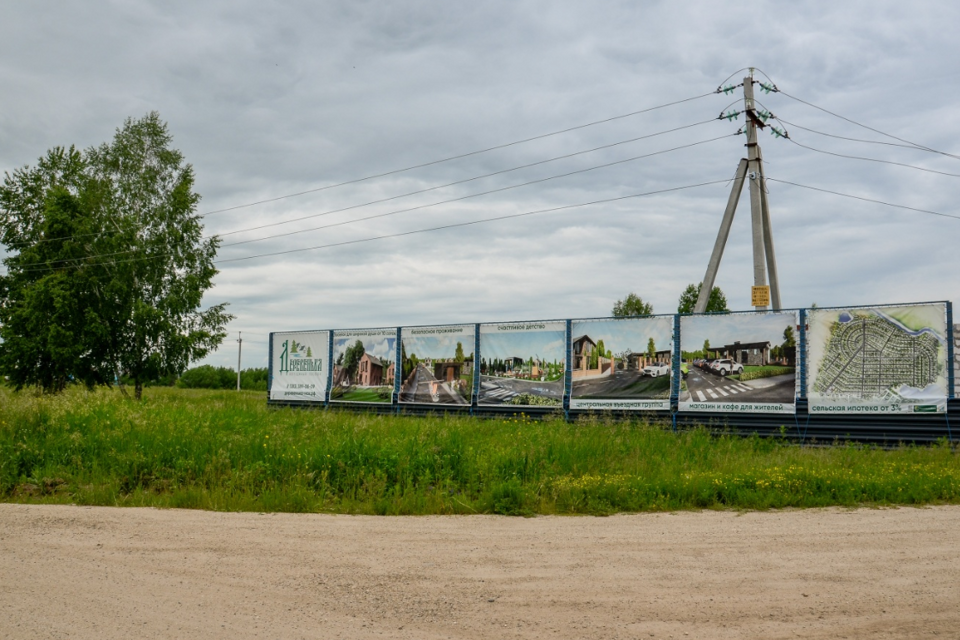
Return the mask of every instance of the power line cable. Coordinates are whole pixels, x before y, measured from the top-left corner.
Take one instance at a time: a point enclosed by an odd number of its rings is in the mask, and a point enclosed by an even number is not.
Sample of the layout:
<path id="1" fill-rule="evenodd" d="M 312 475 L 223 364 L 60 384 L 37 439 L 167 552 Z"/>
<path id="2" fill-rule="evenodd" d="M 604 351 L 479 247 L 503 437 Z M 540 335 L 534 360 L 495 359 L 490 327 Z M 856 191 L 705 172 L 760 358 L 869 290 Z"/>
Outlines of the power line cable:
<path id="1" fill-rule="evenodd" d="M 197 215 L 201 217 L 231 211 L 340 187 L 363 182 L 481 154 L 595 126 L 704 98 L 717 92 L 709 92 L 703 94 L 595 121 L 523 139 L 428 162 L 406 167 L 326 186 L 220 209 L 210 211 Z M 74 239 L 84 237 L 91 237 L 99 234 L 95 233 L 44 239 L 34 242 L 12 243 L 6 246 L 11 247 L 35 244 L 63 239 Z"/>
<path id="2" fill-rule="evenodd" d="M 919 166 L 881 159 L 844 154 L 815 148 L 801 143 L 792 138 L 786 138 L 787 140 L 800 147 L 811 151 L 827 155 L 843 158 L 878 163 L 886 164 L 903 167 L 950 177 L 960 177 L 960 174 L 940 171 Z"/>
<path id="3" fill-rule="evenodd" d="M 352 210 L 445 188 L 507 173 L 581 155 L 667 134 L 704 125 L 716 120 L 712 118 L 703 121 L 649 134 L 551 158 L 465 179 L 359 204 L 309 215 L 266 224 L 243 228 L 223 233 L 204 235 L 204 239 L 216 236 L 222 237 L 286 224 Z M 12 248 L 19 246 L 35 246 L 42 243 L 58 240 L 68 240 L 102 235 L 102 233 L 84 234 L 41 239 L 34 243 L 29 242 L 13 243 L 6 245 Z M 117 255 L 133 252 L 129 250 L 110 255 Z"/>
<path id="4" fill-rule="evenodd" d="M 210 211 L 200 214 L 201 217 L 250 207 L 327 190 L 410 171 L 510 147 L 615 121 L 669 107 L 701 99 L 716 94 L 715 90 L 703 94 L 591 122 L 490 147 L 440 159 L 334 184 L 225 208 Z"/>
<path id="5" fill-rule="evenodd" d="M 607 163 L 508 186 L 408 208 L 322 226 L 226 244 L 222 247 L 235 246 L 245 244 L 333 227 L 342 226 L 376 218 L 380 218 L 398 214 L 465 200 L 567 177 L 667 153 L 693 147 L 738 135 L 739 133 L 725 134 L 714 138 Z M 135 253 L 140 249 L 133 249 L 123 251 L 100 254 L 93 254 L 77 258 L 67 258 L 27 264 L 22 266 L 29 267 L 43 265 L 43 270 L 49 269 L 57 265 L 88 259 L 107 258 Z M 336 211 L 306 216 L 297 220 L 312 218 L 329 214 Z M 27 268 L 20 273 L 30 273 L 38 270 Z M 263 225 L 257 229 L 275 225 Z"/>
<path id="6" fill-rule="evenodd" d="M 582 203 L 501 216 L 490 218 L 450 224 L 435 227 L 341 242 L 260 254 L 242 257 L 217 260 L 217 264 L 250 260 L 259 258 L 324 249 L 412 235 L 454 228 L 483 224 L 491 222 L 565 210 L 647 196 L 679 191 L 708 185 L 721 184 L 728 180 L 724 179 L 642 193 L 628 195 Z"/>
<path id="7" fill-rule="evenodd" d="M 787 97 L 845 121 L 873 132 L 923 150 L 949 157 L 960 160 L 960 156 L 938 150 L 892 135 L 870 126 L 861 123 L 799 98 L 786 92 L 781 89 L 776 90 Z"/>
<path id="8" fill-rule="evenodd" d="M 215 260 L 215 264 L 244 261 L 253 259 L 356 244 L 389 238 L 406 236 L 453 228 L 482 224 L 497 221 L 571 209 L 641 197 L 673 192 L 710 185 L 725 183 L 727 179 L 682 186 L 592 201 L 571 205 L 567 205 L 521 213 L 445 225 L 423 229 L 371 237 L 323 245 L 258 254 L 234 258 Z M 98 265 L 106 265 L 115 266 L 133 262 L 163 258 L 166 254 L 131 258 L 124 260 L 112 260 Z M 23 272 L 38 271 L 42 269 L 32 269 Z"/>
<path id="9" fill-rule="evenodd" d="M 364 203 L 271 223 L 215 234 L 221 237 L 283 225 L 369 206 L 462 184 L 544 164 L 622 145 L 703 125 L 715 121 L 714 118 L 707 120 L 617 142 L 563 155 L 557 156 L 543 160 L 485 174 L 389 197 L 371 201 Z"/>
<path id="10" fill-rule="evenodd" d="M 786 126 L 788 126 L 815 134 L 846 141 L 887 146 L 914 150 L 919 151 L 930 152 L 928 149 L 917 147 L 913 145 L 891 142 L 863 139 L 843 136 L 814 129 L 797 124 L 787 120 L 780 116 L 773 116 L 779 121 Z"/>
<path id="11" fill-rule="evenodd" d="M 394 215 L 407 212 L 425 209 L 448 203 L 456 202 L 554 180 L 626 163 L 700 145 L 738 135 L 728 134 L 714 138 L 651 153 L 632 157 L 616 161 L 526 182 L 428 204 L 387 212 L 326 225 L 256 238 L 248 240 L 224 244 L 222 248 L 252 243 L 314 231 L 331 228 Z"/>
<path id="12" fill-rule="evenodd" d="M 921 213 L 960 220 L 960 215 L 949 214 L 931 210 L 917 208 L 864 197 L 830 190 L 818 187 L 811 186 L 774 178 L 766 177 L 767 181 L 776 182 L 810 190 L 816 191 L 872 203 L 879 204 L 890 207 Z"/>

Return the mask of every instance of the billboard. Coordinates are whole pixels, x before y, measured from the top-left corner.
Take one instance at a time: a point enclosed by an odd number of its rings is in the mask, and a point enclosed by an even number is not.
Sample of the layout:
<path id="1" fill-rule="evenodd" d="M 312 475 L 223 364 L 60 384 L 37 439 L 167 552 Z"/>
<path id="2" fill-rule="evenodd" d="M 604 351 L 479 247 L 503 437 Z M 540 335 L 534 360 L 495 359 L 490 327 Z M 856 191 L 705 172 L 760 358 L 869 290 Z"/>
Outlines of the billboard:
<path id="1" fill-rule="evenodd" d="M 807 312 L 807 399 L 810 413 L 945 413 L 948 392 L 946 303 L 838 309 L 812 309 Z"/>
<path id="2" fill-rule="evenodd" d="M 271 371 L 269 400 L 289 400 L 323 402 L 327 399 L 328 357 L 330 342 L 330 331 L 309 331 L 307 332 L 283 332 L 271 334 Z"/>
<path id="3" fill-rule="evenodd" d="M 956 397 L 957 393 L 956 388 L 959 383 L 960 385 L 960 358 L 958 358 L 958 353 L 960 353 L 960 324 L 955 324 L 953 327 L 953 348 L 954 380 L 954 387 L 951 391 L 953 397 Z"/>
<path id="4" fill-rule="evenodd" d="M 797 379 L 796 375 L 798 312 L 754 313 L 681 316 L 680 334 L 682 370 L 679 411 L 745 413 L 796 413 Z"/>
<path id="5" fill-rule="evenodd" d="M 647 410 L 670 410 L 671 377 L 673 372 L 673 316 L 665 317 L 621 318 L 571 321 L 571 386 L 570 409 Z"/>
<path id="6" fill-rule="evenodd" d="M 395 365 L 397 328 L 336 331 L 333 335 L 333 380 L 329 399 L 334 402 L 355 402 L 392 403 L 396 369 Z"/>
<path id="7" fill-rule="evenodd" d="M 564 378 L 566 354 L 566 321 L 544 321 L 492 324 L 480 324 L 480 388 L 478 404 L 482 406 L 549 407 L 562 408 L 564 391 Z"/>
<path id="8" fill-rule="evenodd" d="M 475 336 L 475 325 L 456 325 L 458 326 L 405 327 L 401 329 L 401 384 L 399 403 L 437 404 L 469 406 L 471 402 L 475 364 L 474 352 Z"/>

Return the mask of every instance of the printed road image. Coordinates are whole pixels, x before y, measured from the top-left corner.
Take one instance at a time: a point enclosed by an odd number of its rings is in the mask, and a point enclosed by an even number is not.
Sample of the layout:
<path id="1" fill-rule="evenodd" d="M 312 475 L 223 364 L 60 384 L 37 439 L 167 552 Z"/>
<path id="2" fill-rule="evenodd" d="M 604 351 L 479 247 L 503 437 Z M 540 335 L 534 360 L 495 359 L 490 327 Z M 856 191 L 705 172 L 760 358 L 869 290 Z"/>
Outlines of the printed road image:
<path id="1" fill-rule="evenodd" d="M 475 340 L 475 325 L 457 326 L 401 328 L 402 383 L 399 401 L 405 403 L 470 405 L 474 376 L 474 360 L 473 347 Z"/>
<path id="2" fill-rule="evenodd" d="M 765 314 L 733 314 L 681 317 L 681 355 L 686 373 L 682 379 L 680 398 L 681 408 L 689 410 L 704 409 L 693 405 L 705 403 L 721 403 L 785 405 L 795 404 L 796 388 L 796 352 L 795 327 L 798 321 L 796 313 L 769 313 Z"/>
<path id="3" fill-rule="evenodd" d="M 571 408 L 575 408 L 577 399 L 668 399 L 670 394 L 671 364 L 673 358 L 672 335 L 673 317 L 650 317 L 575 321 L 571 324 L 573 337 L 571 341 L 572 365 L 572 385 Z"/>
<path id="4" fill-rule="evenodd" d="M 425 363 L 419 363 L 405 380 L 401 391 L 400 402 L 415 403 L 432 403 L 470 405 L 469 401 L 465 395 L 467 386 L 463 380 L 455 379 L 448 381 L 438 379 Z"/>
<path id="5" fill-rule="evenodd" d="M 564 383 L 566 326 L 564 322 L 532 322 L 509 324 L 481 325 L 480 392 L 478 402 L 484 405 L 546 406 L 562 406 Z"/>
<path id="6" fill-rule="evenodd" d="M 521 378 L 504 378 L 489 376 L 481 376 L 481 385 L 480 400 L 481 404 L 553 405 L 562 406 L 563 388 L 563 379 L 551 382 L 526 380 Z"/>
<path id="7" fill-rule="evenodd" d="M 680 401 L 702 402 L 786 403 L 794 402 L 795 386 L 795 373 L 790 373 L 747 381 L 741 381 L 734 376 L 729 377 L 704 368 L 695 367 L 690 369 L 684 381 L 687 389 L 680 397 Z"/>

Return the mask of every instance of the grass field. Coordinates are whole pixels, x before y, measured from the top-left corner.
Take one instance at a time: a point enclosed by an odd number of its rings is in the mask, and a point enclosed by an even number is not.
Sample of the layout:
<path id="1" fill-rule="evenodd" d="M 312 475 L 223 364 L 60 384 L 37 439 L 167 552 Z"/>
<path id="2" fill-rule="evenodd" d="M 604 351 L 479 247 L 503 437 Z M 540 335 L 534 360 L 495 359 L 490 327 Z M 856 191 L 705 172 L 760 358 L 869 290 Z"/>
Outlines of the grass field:
<path id="1" fill-rule="evenodd" d="M 761 509 L 787 507 L 960 503 L 960 459 L 957 448 L 946 444 L 885 450 L 859 446 L 801 447 L 779 440 L 711 433 L 701 428 L 676 434 L 658 425 L 591 420 L 569 425 L 561 420 L 532 421 L 520 415 L 506 419 L 479 419 L 467 417 L 403 417 L 343 412 L 267 408 L 263 393 L 152 388 L 140 405 L 108 389 L 90 393 L 76 388 L 58 397 L 41 397 L 0 387 L 0 501 L 199 508 L 222 510 L 293 511 L 390 514 L 471 513 L 535 514 L 540 513 L 587 514 L 703 508 Z"/>

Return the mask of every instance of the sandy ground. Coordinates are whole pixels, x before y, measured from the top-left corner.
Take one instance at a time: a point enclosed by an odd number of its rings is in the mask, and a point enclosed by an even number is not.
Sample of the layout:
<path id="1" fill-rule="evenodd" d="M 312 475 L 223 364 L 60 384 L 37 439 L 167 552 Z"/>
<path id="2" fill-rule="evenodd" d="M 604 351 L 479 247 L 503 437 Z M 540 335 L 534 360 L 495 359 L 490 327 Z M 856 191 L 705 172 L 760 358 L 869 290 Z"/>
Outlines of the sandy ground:
<path id="1" fill-rule="evenodd" d="M 211 513 L 196 511 L 7 505 L 0 505 L 0 638 L 690 638 L 960 638 L 960 507 L 872 510 L 816 510 L 752 513 L 715 512 L 594 517 L 372 517 Z"/>

